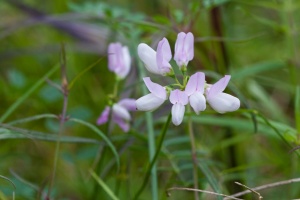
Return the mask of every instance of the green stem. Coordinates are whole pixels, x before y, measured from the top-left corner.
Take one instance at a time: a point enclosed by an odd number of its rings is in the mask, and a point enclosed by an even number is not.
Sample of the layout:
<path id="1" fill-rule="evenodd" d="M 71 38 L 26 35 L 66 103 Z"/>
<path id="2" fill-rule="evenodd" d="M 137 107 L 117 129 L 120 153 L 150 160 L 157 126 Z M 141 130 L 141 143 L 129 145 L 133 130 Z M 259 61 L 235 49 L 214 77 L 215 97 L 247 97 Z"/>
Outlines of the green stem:
<path id="1" fill-rule="evenodd" d="M 170 113 L 164 126 L 160 134 L 161 135 L 158 146 L 153 159 L 148 167 L 146 174 L 146 175 L 142 184 L 142 185 L 138 191 L 133 199 L 136 200 L 137 200 L 140 195 L 144 189 L 148 182 L 149 178 L 151 174 L 152 169 L 155 164 L 162 147 L 163 142 L 167 131 L 167 129 L 170 123 L 172 114 Z"/>
<path id="2" fill-rule="evenodd" d="M 193 164 L 193 175 L 194 187 L 195 189 L 199 189 L 198 180 L 198 173 L 197 160 L 197 156 L 195 140 L 194 135 L 192 122 L 191 115 L 189 115 L 188 120 L 188 129 L 191 145 L 191 149 Z M 195 192 L 194 194 L 195 200 L 199 200 L 198 192 Z M 191 112 L 191 110 L 189 106 L 188 107 L 188 112 Z"/>

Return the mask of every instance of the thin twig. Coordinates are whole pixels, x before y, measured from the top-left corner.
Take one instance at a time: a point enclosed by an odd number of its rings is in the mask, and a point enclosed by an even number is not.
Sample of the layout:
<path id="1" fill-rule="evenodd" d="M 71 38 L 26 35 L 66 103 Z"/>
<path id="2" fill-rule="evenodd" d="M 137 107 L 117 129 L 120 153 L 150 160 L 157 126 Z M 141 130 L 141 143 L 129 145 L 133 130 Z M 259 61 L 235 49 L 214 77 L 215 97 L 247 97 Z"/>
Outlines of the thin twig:
<path id="1" fill-rule="evenodd" d="M 286 180 L 264 185 L 252 188 L 252 190 L 258 191 L 266 189 L 275 187 L 284 185 L 293 183 L 300 182 L 300 178 L 296 178 L 294 179 Z M 245 191 L 230 195 L 233 197 L 237 197 L 253 192 L 248 190 L 246 191 Z"/>
<path id="2" fill-rule="evenodd" d="M 253 189 L 249 188 L 249 187 L 238 182 L 235 182 L 235 184 L 239 185 L 246 188 L 247 189 L 254 193 L 258 195 L 259 200 L 263 199 L 263 197 L 259 194 L 261 193 L 259 193 Z"/>
<path id="3" fill-rule="evenodd" d="M 170 191 L 175 190 L 191 191 L 204 193 L 209 194 L 215 195 L 218 196 L 222 196 L 230 199 L 241 200 L 243 199 L 236 198 L 232 196 L 227 195 L 213 192 L 204 190 L 197 189 L 191 188 L 176 187 L 172 187 L 172 188 L 167 189 L 167 196 L 170 197 L 171 195 Z"/>

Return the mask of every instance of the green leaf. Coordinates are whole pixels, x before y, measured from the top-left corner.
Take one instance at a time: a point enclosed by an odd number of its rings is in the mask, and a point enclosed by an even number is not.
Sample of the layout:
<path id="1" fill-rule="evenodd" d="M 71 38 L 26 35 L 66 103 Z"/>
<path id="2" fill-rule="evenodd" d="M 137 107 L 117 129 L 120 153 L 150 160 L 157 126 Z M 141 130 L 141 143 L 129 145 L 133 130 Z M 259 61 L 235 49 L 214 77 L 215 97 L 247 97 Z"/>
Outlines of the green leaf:
<path id="1" fill-rule="evenodd" d="M 247 66 L 239 70 L 235 71 L 232 72 L 232 80 L 242 80 L 246 78 L 246 77 L 253 76 L 257 74 L 259 74 L 263 72 L 284 68 L 286 65 L 283 61 L 278 61 L 270 60 L 272 61 L 267 61 L 260 63 L 255 64 Z"/>
<path id="2" fill-rule="evenodd" d="M 26 139 L 39 140 L 46 141 L 55 142 L 59 140 L 62 142 L 69 143 L 88 143 L 97 144 L 100 142 L 99 141 L 92 139 L 79 137 L 67 136 L 61 136 L 60 140 L 57 134 L 44 133 L 35 131 L 34 131 L 23 129 L 13 127 L 9 127 L 17 130 L 13 130 L 6 128 L 0 128 L 0 140 L 13 139 Z M 0 125 L 1 126 L 3 126 L 3 124 Z"/>

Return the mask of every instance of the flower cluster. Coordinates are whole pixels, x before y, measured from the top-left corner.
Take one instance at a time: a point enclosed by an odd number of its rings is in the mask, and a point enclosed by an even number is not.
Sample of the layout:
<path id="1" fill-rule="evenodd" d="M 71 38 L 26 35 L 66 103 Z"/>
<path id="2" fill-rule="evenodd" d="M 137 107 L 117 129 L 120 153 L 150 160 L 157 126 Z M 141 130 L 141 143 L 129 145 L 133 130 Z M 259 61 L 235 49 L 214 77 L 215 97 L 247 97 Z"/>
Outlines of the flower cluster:
<path id="1" fill-rule="evenodd" d="M 205 83 L 205 74 L 201 72 L 197 72 L 190 77 L 185 75 L 189 61 L 193 60 L 194 54 L 194 37 L 192 33 L 186 33 L 181 32 L 178 35 L 175 45 L 175 51 L 174 58 L 179 68 L 183 73 L 183 84 L 180 84 L 176 77 L 170 64 L 172 56 L 171 48 L 167 39 L 163 38 L 158 44 L 156 52 L 146 44 L 142 43 L 138 45 L 138 55 L 145 65 L 146 69 L 150 72 L 158 75 L 174 77 L 177 83 L 164 87 L 151 81 L 152 80 L 148 77 L 143 78 L 144 82 L 150 93 L 136 100 L 136 108 L 141 111 L 149 111 L 154 110 L 163 104 L 168 98 L 173 105 L 171 111 L 173 124 L 177 126 L 182 123 L 185 111 L 185 106 L 189 104 L 197 114 L 206 109 L 206 101 L 216 112 L 223 113 L 237 110 L 240 106 L 240 102 L 238 98 L 223 92 L 228 84 L 231 75 L 226 75 L 213 85 Z M 174 88 L 175 86 L 179 86 L 179 88 Z"/>
<path id="2" fill-rule="evenodd" d="M 114 94 L 110 95 L 111 98 L 109 102 L 109 106 L 107 106 L 101 114 L 97 121 L 97 124 L 100 125 L 107 123 L 111 118 L 112 123 L 116 123 L 124 132 L 128 131 L 130 127 L 129 123 L 131 119 L 129 111 L 135 111 L 136 109 L 135 103 L 135 99 L 131 99 L 127 98 L 123 99 L 116 103 L 114 100 L 117 98 L 116 95 L 117 91 L 114 91 Z M 108 69 L 116 74 L 116 79 L 115 84 L 118 85 L 119 81 L 125 78 L 129 74 L 131 64 L 131 60 L 129 52 L 127 47 L 123 46 L 119 43 L 111 43 L 108 48 Z"/>

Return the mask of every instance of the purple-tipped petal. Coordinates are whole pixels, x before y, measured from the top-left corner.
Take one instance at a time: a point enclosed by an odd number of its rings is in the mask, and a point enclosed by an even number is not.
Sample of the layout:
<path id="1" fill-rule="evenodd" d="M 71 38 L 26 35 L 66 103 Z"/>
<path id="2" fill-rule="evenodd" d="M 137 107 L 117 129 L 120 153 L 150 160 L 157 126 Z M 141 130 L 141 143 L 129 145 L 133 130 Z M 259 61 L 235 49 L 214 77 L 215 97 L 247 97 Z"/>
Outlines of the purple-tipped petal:
<path id="1" fill-rule="evenodd" d="M 118 102 L 118 106 L 119 105 L 125 108 L 129 111 L 136 111 L 136 106 L 135 102 L 136 100 L 134 99 L 126 98 L 121 100 Z"/>
<path id="2" fill-rule="evenodd" d="M 187 34 L 185 40 L 185 44 L 184 49 L 186 53 L 187 51 L 187 57 L 188 61 L 192 60 L 194 56 L 194 37 L 192 33 L 190 32 L 188 33 Z"/>
<path id="3" fill-rule="evenodd" d="M 175 45 L 175 52 L 174 59 L 179 67 L 187 66 L 188 62 L 193 59 L 194 55 L 194 37 L 192 33 L 184 34 L 186 33 L 182 32 L 178 34 L 177 39 Z"/>
<path id="4" fill-rule="evenodd" d="M 112 108 L 113 112 L 114 115 L 123 119 L 130 120 L 131 118 L 130 114 L 127 109 L 123 107 L 118 104 L 114 104 Z"/>
<path id="5" fill-rule="evenodd" d="M 168 40 L 165 38 L 163 38 L 158 44 L 156 56 L 156 59 L 157 65 L 162 75 L 166 75 L 165 74 L 170 72 L 171 68 L 171 66 L 169 63 L 172 57 L 171 50 Z"/>
<path id="6" fill-rule="evenodd" d="M 124 132 L 128 132 L 130 128 L 129 122 L 123 119 L 118 117 L 114 117 L 114 119 L 113 119 L 116 124 L 118 124 L 118 125 Z"/>
<path id="7" fill-rule="evenodd" d="M 122 47 L 123 46 L 119 43 L 111 43 L 108 48 L 108 64 L 109 70 L 113 72 L 119 77 L 123 79 L 124 78 L 127 76 L 130 70 L 131 60 L 129 52 L 127 47 L 126 46 Z"/>
<path id="8" fill-rule="evenodd" d="M 207 99 L 208 102 L 212 108 L 216 111 L 220 113 L 231 112 L 237 110 L 240 106 L 240 100 L 237 98 L 233 96 L 226 93 L 222 93 L 222 92 L 213 96 L 213 98 Z"/>
<path id="9" fill-rule="evenodd" d="M 191 106 L 197 115 L 200 111 L 204 111 L 206 108 L 206 100 L 204 96 L 201 92 L 196 92 L 189 97 L 189 101 Z"/>
<path id="10" fill-rule="evenodd" d="M 161 74 L 156 62 L 156 52 L 150 47 L 146 44 L 142 43 L 138 45 L 138 53 L 139 57 L 143 62 L 144 63 L 147 70 L 152 73 L 157 74 Z"/>
<path id="11" fill-rule="evenodd" d="M 122 47 L 123 63 L 122 67 L 123 66 L 122 70 L 119 70 L 117 73 L 118 76 L 123 79 L 124 78 L 127 76 L 130 70 L 131 66 L 131 59 L 130 54 L 128 49 L 129 48 L 125 46 L 123 47 Z"/>
<path id="12" fill-rule="evenodd" d="M 150 111 L 154 110 L 164 103 L 165 99 L 160 98 L 155 95 L 152 93 L 150 93 L 136 100 L 136 106 L 137 110 L 144 111 Z"/>
<path id="13" fill-rule="evenodd" d="M 146 85 L 149 91 L 157 97 L 162 98 L 160 99 L 166 100 L 167 96 L 167 94 L 165 88 L 158 84 L 151 81 L 152 80 L 148 77 L 144 77 L 146 78 L 143 78 L 144 82 Z"/>
<path id="14" fill-rule="evenodd" d="M 100 125 L 101 125 L 107 122 L 109 117 L 110 109 L 111 108 L 107 106 L 101 114 L 99 118 L 97 120 L 97 124 Z"/>
<path id="15" fill-rule="evenodd" d="M 177 126 L 181 124 L 183 120 L 185 110 L 185 106 L 181 104 L 177 103 L 172 106 L 171 114 L 172 112 L 172 120 L 173 124 Z"/>
<path id="16" fill-rule="evenodd" d="M 231 77 L 230 75 L 226 75 L 217 82 L 211 86 L 207 92 L 207 99 L 210 99 L 224 91 L 229 82 L 229 81 Z"/>
<path id="17" fill-rule="evenodd" d="M 170 98 L 169 98 L 171 103 L 174 104 L 178 103 L 184 105 L 188 104 L 188 97 L 186 93 L 177 89 L 175 90 L 173 90 L 170 94 Z"/>
<path id="18" fill-rule="evenodd" d="M 205 74 L 201 72 L 196 72 L 198 73 L 193 74 L 190 78 L 187 84 L 185 89 L 185 93 L 189 96 L 196 92 L 196 91 L 202 93 L 203 95 L 204 91 L 205 79 Z"/>

